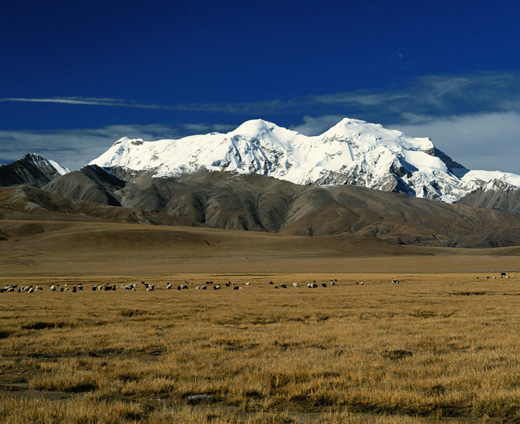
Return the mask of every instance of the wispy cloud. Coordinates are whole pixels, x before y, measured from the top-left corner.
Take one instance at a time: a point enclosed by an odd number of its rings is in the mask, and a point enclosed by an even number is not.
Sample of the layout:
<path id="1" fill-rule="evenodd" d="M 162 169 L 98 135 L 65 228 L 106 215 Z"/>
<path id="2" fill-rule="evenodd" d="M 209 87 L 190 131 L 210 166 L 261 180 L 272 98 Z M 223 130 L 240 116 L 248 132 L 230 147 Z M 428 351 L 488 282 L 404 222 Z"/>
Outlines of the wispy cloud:
<path id="1" fill-rule="evenodd" d="M 422 77 L 399 89 L 382 91 L 360 91 L 301 96 L 288 99 L 282 98 L 255 102 L 223 104 L 216 103 L 208 104 L 188 104 L 174 106 L 176 108 L 189 111 L 212 112 L 258 116 L 263 115 L 289 114 L 314 115 L 332 115 L 351 116 L 383 123 L 396 122 L 406 123 L 411 114 L 429 116 L 446 117 L 465 114 L 520 111 L 520 72 L 481 72 L 467 75 L 436 75 Z"/>
<path id="2" fill-rule="evenodd" d="M 72 105 L 108 106 L 117 107 L 125 107 L 149 109 L 175 109 L 174 106 L 161 105 L 147 104 L 143 104 L 123 99 L 107 98 L 83 97 L 62 97 L 40 98 L 28 98 L 8 97 L 0 99 L 0 102 L 15 102 L 38 103 L 63 104 Z"/>
<path id="3" fill-rule="evenodd" d="M 250 102 L 213 103 L 148 104 L 132 100 L 112 98 L 72 97 L 31 98 L 13 97 L 1 98 L 0 102 L 22 102 L 56 104 L 102 106 L 150 109 L 156 109 L 249 116 L 254 117 L 270 115 L 308 114 L 353 116 L 384 123 L 400 121 L 405 123 L 410 113 L 433 116 L 448 116 L 488 112 L 520 111 L 520 72 L 481 72 L 467 75 L 435 75 L 422 77 L 399 89 L 380 91 L 362 91 L 321 94 L 262 100 Z"/>

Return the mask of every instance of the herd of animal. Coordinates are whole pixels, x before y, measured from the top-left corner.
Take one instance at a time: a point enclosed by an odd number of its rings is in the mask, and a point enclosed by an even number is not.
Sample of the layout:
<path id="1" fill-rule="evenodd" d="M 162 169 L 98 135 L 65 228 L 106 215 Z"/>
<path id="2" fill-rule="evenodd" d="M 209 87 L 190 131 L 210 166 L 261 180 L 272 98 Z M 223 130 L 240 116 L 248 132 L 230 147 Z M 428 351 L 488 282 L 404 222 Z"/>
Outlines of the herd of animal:
<path id="1" fill-rule="evenodd" d="M 109 291 L 124 290 L 137 291 L 138 289 L 148 291 L 153 291 L 157 289 L 162 289 L 169 290 L 176 289 L 180 291 L 189 289 L 191 287 L 197 290 L 220 290 L 223 288 L 229 288 L 235 290 L 240 290 L 252 284 L 249 281 L 241 285 L 237 283 L 229 281 L 226 283 L 218 284 L 211 281 L 207 281 L 199 285 L 195 285 L 194 281 L 187 281 L 176 286 L 169 282 L 163 287 L 157 286 L 153 283 L 148 283 L 143 281 L 139 284 L 134 283 L 117 285 L 115 284 L 105 284 L 93 285 L 89 287 L 91 291 Z M 44 290 L 41 285 L 31 286 L 7 285 L 0 289 L 0 293 L 8 292 L 31 293 Z M 51 292 L 64 292 L 69 291 L 74 292 L 84 291 L 84 287 L 81 283 L 77 285 L 61 284 L 53 284 L 48 287 Z M 318 285 L 315 281 L 306 285 L 309 288 L 327 287 L 327 283 L 321 283 Z M 268 284 L 273 286 L 275 289 L 288 287 L 285 283 L 275 284 L 272 280 Z M 330 285 L 334 286 L 338 284 L 338 280 L 330 280 Z M 300 288 L 300 283 L 292 283 L 294 288 Z"/>
<path id="2" fill-rule="evenodd" d="M 193 287 L 197 290 L 219 290 L 225 287 L 235 290 L 240 290 L 252 284 L 250 282 L 240 285 L 234 282 L 228 281 L 227 283 L 217 284 L 212 281 L 208 281 L 199 285 L 195 285 L 193 281 L 187 281 L 174 287 L 171 281 L 164 286 L 164 289 L 169 290 L 176 289 L 180 291 Z M 139 284 L 134 283 L 117 285 L 115 284 L 105 284 L 91 285 L 90 291 L 108 291 L 125 290 L 136 291 L 139 287 L 147 291 L 152 291 L 163 288 L 152 283 L 143 282 Z M 20 286 L 9 284 L 0 289 L 0 293 L 14 292 L 21 293 L 32 293 L 45 290 L 41 285 Z M 63 292 L 67 291 L 76 292 L 85 290 L 83 284 L 80 283 L 76 285 L 62 284 L 64 285 L 53 284 L 48 287 L 51 292 Z M 325 288 L 338 285 L 338 279 L 331 279 L 329 284 L 323 282 L 317 283 L 315 279 L 312 283 L 309 283 L 305 286 L 310 289 Z M 270 285 L 277 289 L 285 289 L 289 287 L 284 283 L 276 284 L 272 281 L 268 281 Z M 514 278 L 514 275 L 508 275 L 503 271 L 498 278 Z M 364 281 L 355 281 L 354 285 L 364 286 Z M 292 288 L 301 288 L 300 284 L 296 282 L 292 284 Z M 392 279 L 391 284 L 400 284 L 400 280 L 396 279 Z M 496 276 L 486 276 L 486 279 L 496 279 Z M 480 277 L 475 278 L 480 280 Z"/>

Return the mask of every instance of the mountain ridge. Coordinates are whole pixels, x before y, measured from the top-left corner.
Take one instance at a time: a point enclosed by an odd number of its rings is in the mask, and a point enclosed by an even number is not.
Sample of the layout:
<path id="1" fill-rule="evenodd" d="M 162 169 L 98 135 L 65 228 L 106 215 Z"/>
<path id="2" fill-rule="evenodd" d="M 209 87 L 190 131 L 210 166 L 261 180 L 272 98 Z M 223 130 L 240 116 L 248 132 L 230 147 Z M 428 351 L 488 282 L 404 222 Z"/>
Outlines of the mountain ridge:
<path id="1" fill-rule="evenodd" d="M 270 232 L 293 235 L 316 236 L 328 236 L 336 234 L 349 234 L 361 237 L 376 238 L 396 244 L 459 247 L 494 247 L 520 244 L 520 215 L 508 212 L 490 209 L 476 209 L 466 205 L 450 204 L 355 186 L 335 186 L 297 185 L 290 182 L 255 174 L 241 174 L 201 169 L 195 172 L 167 178 L 145 173 L 127 181 L 125 187 L 114 191 L 113 195 L 118 197 L 122 206 L 134 210 L 141 210 L 188 220 L 208 227 L 237 230 Z M 60 194 L 59 189 L 70 185 L 59 182 L 76 178 L 75 172 L 59 178 L 44 189 Z"/>
<path id="2" fill-rule="evenodd" d="M 54 179 L 69 172 L 68 169 L 51 160 L 46 159 L 39 155 L 32 153 L 28 153 L 18 160 L 5 165 L 0 165 L 0 187 L 4 187 L 25 184 L 40 188 Z"/>

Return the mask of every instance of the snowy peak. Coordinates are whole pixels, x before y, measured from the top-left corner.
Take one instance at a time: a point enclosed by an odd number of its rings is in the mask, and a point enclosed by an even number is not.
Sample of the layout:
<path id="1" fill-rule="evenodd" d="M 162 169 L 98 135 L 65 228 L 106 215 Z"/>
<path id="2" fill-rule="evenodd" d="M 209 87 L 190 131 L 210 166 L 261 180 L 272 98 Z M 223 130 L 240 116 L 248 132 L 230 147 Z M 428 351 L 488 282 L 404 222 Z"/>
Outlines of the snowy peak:
<path id="1" fill-rule="evenodd" d="M 23 162 L 29 163 L 46 173 L 51 174 L 57 173 L 59 175 L 64 175 L 70 172 L 69 169 L 60 165 L 56 162 L 51 160 L 46 159 L 39 155 L 34 153 L 30 153 L 19 159 Z"/>
<path id="2" fill-rule="evenodd" d="M 192 136 L 174 140 L 159 140 L 154 142 L 125 138 L 120 139 L 105 153 L 90 163 L 106 168 L 117 167 L 130 171 L 149 171 L 161 177 L 176 176 L 202 168 L 218 171 L 230 171 L 240 173 L 256 173 L 300 184 L 333 185 L 358 185 L 385 191 L 403 192 L 414 196 L 453 202 L 464 196 L 477 185 L 475 178 L 482 178 L 483 174 L 474 174 L 437 149 L 429 138 L 408 137 L 399 131 L 387 129 L 380 125 L 354 119 L 345 118 L 321 135 L 310 137 L 260 119 L 246 121 L 234 130 L 226 134 L 216 133 Z M 498 176 L 489 176 L 485 182 Z"/>
<path id="3" fill-rule="evenodd" d="M 58 163 L 47 159 L 35 153 L 29 153 L 19 160 L 33 165 L 37 168 L 48 174 L 58 173 L 60 175 L 64 175 L 70 172 L 69 169 L 62 166 Z"/>
<path id="4" fill-rule="evenodd" d="M 256 137 L 264 133 L 270 132 L 274 131 L 275 127 L 277 129 L 281 128 L 274 124 L 264 120 L 260 119 L 250 120 L 245 122 L 235 129 L 232 133 L 237 135 L 241 135 L 245 137 Z"/>
<path id="5" fill-rule="evenodd" d="M 400 146 L 408 150 L 420 150 L 426 152 L 434 148 L 432 141 L 428 138 L 407 137 L 401 131 L 385 129 L 382 125 L 378 124 L 368 123 L 364 121 L 353 119 L 345 118 L 320 136 L 324 139 L 333 138 L 351 140 L 351 142 L 364 143 L 370 147 L 374 147 L 379 145 L 394 146 Z"/>
<path id="6" fill-rule="evenodd" d="M 143 140 L 139 138 L 140 139 L 131 139 L 127 137 L 122 137 L 122 138 L 115 142 L 113 145 L 114 146 L 121 144 L 128 144 L 135 145 L 139 145 L 143 143 Z"/>

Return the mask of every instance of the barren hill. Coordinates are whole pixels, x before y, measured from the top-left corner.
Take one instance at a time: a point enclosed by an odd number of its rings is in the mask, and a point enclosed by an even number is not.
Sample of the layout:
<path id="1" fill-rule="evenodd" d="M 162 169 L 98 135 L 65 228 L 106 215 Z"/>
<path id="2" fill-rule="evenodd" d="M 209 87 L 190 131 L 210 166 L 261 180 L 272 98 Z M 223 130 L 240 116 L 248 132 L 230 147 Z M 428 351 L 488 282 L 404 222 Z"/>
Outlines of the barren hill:
<path id="1" fill-rule="evenodd" d="M 477 209 L 462 205 L 454 205 L 392 193 L 352 186 L 303 186 L 284 181 L 255 174 L 238 175 L 226 172 L 212 172 L 202 169 L 194 173 L 182 175 L 176 178 L 158 178 L 146 173 L 129 180 L 124 188 L 108 192 L 111 196 L 119 198 L 123 207 L 157 213 L 196 222 L 209 227 L 240 230 L 275 232 L 286 234 L 316 236 L 343 234 L 378 238 L 400 244 L 409 244 L 462 247 L 490 247 L 520 245 L 520 215 L 494 210 Z M 60 177 L 44 188 L 58 194 L 71 195 L 62 189 L 69 186 L 66 181 L 76 177 L 72 173 Z M 101 189 L 106 190 L 106 184 Z"/>

